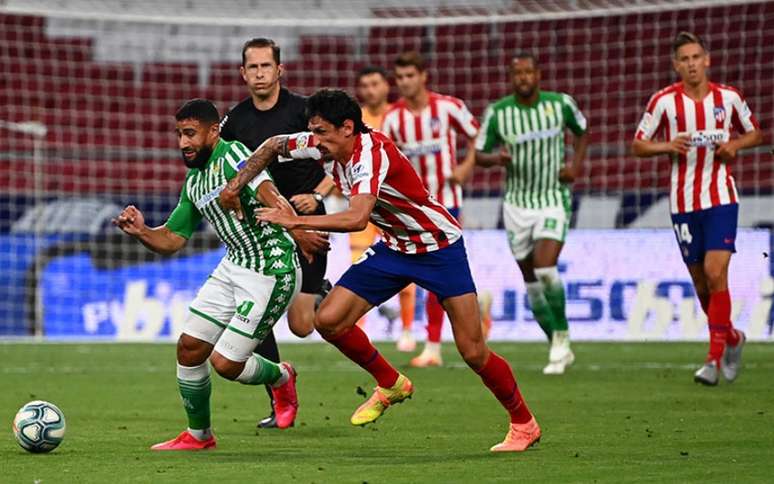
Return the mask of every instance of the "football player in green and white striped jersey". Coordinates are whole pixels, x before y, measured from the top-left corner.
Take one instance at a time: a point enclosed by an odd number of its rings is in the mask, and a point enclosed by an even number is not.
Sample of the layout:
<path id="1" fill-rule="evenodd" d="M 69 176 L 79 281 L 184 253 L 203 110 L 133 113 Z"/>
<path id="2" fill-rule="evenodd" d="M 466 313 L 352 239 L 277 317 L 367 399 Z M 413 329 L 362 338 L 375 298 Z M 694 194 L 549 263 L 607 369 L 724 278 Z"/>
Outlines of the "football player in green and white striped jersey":
<path id="1" fill-rule="evenodd" d="M 477 141 L 477 164 L 484 166 L 505 166 L 507 173 L 503 207 L 503 218 L 512 252 L 522 272 L 534 316 L 551 342 L 548 365 L 544 369 L 544 374 L 560 374 L 575 360 L 570 345 L 565 306 L 565 293 L 557 268 L 557 261 L 567 233 L 571 214 L 571 200 L 570 185 L 578 174 L 587 146 L 587 122 L 574 100 L 567 94 L 539 90 L 540 71 L 536 57 L 528 53 L 515 55 L 509 67 L 514 93 L 495 102 L 487 108 Z M 565 129 L 572 133 L 574 153 L 571 162 L 567 163 L 565 155 Z M 490 153 L 498 145 L 502 147 L 498 153 Z"/>
<path id="2" fill-rule="evenodd" d="M 153 446 L 153 450 L 197 450 L 216 446 L 210 423 L 210 373 L 207 359 L 221 376 L 248 385 L 268 384 L 272 386 L 277 404 L 278 426 L 292 424 L 298 405 L 295 388 L 295 372 L 289 363 L 274 363 L 252 352 L 285 311 L 301 287 L 301 274 L 295 250 L 297 241 L 307 255 L 328 243 L 321 236 L 308 232 L 289 232 L 279 225 L 255 221 L 254 217 L 239 218 L 219 207 L 218 196 L 229 180 L 237 175 L 241 162 L 251 154 L 239 141 L 228 142 L 219 138 L 219 112 L 209 100 L 195 99 L 184 104 L 176 113 L 176 131 L 185 164 L 190 168 L 182 188 L 179 203 L 163 226 L 152 228 L 146 226 L 142 212 L 130 205 L 113 221 L 117 226 L 156 253 L 171 254 L 182 249 L 202 220 L 206 218 L 226 247 L 228 252 L 201 288 L 189 309 L 177 347 L 177 376 L 179 389 L 188 418 L 188 428 L 176 438 Z M 267 172 L 263 172 L 241 191 L 240 199 L 247 210 L 268 206 L 294 213 L 289 203 L 280 195 Z"/>

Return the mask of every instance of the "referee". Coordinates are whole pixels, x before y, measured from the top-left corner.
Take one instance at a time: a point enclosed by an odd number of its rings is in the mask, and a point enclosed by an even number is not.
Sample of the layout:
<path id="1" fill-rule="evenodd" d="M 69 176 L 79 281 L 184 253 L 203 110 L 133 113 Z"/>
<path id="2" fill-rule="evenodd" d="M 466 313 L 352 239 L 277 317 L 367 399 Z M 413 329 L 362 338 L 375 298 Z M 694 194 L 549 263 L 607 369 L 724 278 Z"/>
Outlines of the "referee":
<path id="1" fill-rule="evenodd" d="M 305 113 L 305 98 L 290 91 L 280 85 L 283 67 L 280 61 L 280 48 L 272 39 L 254 38 L 243 44 L 241 75 L 248 88 L 250 96 L 235 105 L 221 120 L 221 137 L 226 141 L 238 140 L 253 151 L 267 139 L 275 135 L 306 131 L 308 122 Z M 293 204 L 297 212 L 305 214 L 325 214 L 323 200 L 333 188 L 334 184 L 317 161 L 303 160 L 291 163 L 271 163 L 269 171 L 280 193 Z M 325 291 L 324 277 L 327 265 L 327 254 L 316 254 L 311 264 L 299 251 L 299 257 L 303 275 L 301 291 L 288 309 L 288 320 L 291 331 L 300 338 L 309 335 L 314 329 L 315 296 Z M 274 335 L 271 331 L 255 352 L 274 362 L 280 362 L 279 352 Z M 272 400 L 272 413 L 258 422 L 258 428 L 276 428 L 275 409 L 271 388 L 267 386 L 267 392 Z"/>

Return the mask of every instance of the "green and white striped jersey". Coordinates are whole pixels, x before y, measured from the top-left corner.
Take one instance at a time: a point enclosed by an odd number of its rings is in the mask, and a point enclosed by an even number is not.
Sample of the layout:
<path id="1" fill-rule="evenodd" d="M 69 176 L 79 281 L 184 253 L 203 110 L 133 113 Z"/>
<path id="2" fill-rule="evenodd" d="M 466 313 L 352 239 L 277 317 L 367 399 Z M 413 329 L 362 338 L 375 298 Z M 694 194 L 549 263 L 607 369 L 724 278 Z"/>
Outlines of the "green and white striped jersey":
<path id="1" fill-rule="evenodd" d="M 518 207 L 536 209 L 561 206 L 569 211 L 570 189 L 559 181 L 559 171 L 565 163 L 565 128 L 569 128 L 575 135 L 582 135 L 587 130 L 587 121 L 571 97 L 563 93 L 540 91 L 537 103 L 530 107 L 517 102 L 515 95 L 505 97 L 491 104 L 485 111 L 483 123 L 476 141 L 476 150 L 489 152 L 497 145 L 505 145 L 511 155 L 511 161 L 507 166 L 507 176 L 504 200 Z"/>
<path id="2" fill-rule="evenodd" d="M 251 152 L 239 141 L 227 141 L 220 139 L 204 167 L 189 170 L 182 188 L 179 202 L 165 224 L 169 230 L 187 239 L 191 236 L 203 218 L 211 224 L 220 239 L 227 247 L 227 259 L 238 265 L 266 275 L 276 275 L 295 271 L 298 265 L 295 253 L 295 243 L 285 229 L 278 225 L 256 222 L 252 214 L 254 209 L 262 205 L 255 197 L 258 186 L 271 178 L 267 171 L 262 172 L 239 193 L 246 219 L 240 222 L 233 213 L 226 213 L 218 203 L 218 196 L 228 181 L 236 175 L 241 161 L 249 157 Z"/>

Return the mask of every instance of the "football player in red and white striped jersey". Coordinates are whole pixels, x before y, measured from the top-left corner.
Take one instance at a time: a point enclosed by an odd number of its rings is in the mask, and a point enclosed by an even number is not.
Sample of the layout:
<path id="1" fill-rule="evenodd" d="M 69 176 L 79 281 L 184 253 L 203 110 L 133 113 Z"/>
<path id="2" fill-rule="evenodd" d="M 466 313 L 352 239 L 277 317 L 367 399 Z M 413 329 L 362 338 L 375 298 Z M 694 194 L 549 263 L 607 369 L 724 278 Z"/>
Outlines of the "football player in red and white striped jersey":
<path id="1" fill-rule="evenodd" d="M 321 304 L 314 323 L 321 336 L 373 376 L 378 383 L 375 392 L 351 417 L 351 424 L 363 425 L 377 420 L 388 407 L 409 398 L 413 392 L 412 382 L 399 372 L 383 357 L 356 323 L 367 311 L 387 300 L 411 282 L 437 294 L 450 318 L 457 346 L 464 360 L 480 377 L 510 415 L 511 424 L 505 441 L 492 447 L 491 451 L 523 451 L 539 440 L 541 431 L 523 399 L 508 362 L 489 349 L 483 339 L 475 286 L 470 271 L 460 226 L 447 210 L 430 195 L 406 158 L 389 138 L 365 126 L 358 103 L 343 90 L 322 89 L 307 99 L 309 125 L 314 137 L 307 133 L 270 139 L 256 150 L 240 173 L 221 191 L 220 202 L 224 208 L 240 211 L 239 190 L 266 167 L 278 155 L 303 158 L 311 155 L 309 146 L 315 146 L 319 157 L 334 161 L 334 179 L 349 203 L 348 209 L 331 215 L 286 217 L 277 211 L 258 211 L 257 220 L 312 230 L 347 232 L 362 230 L 369 220 L 382 230 L 383 240 L 368 249 L 361 259 L 352 265 Z"/>
<path id="2" fill-rule="evenodd" d="M 423 58 L 417 52 L 405 52 L 395 60 L 395 81 L 401 96 L 384 118 L 382 129 L 398 146 L 409 159 L 430 193 L 458 219 L 462 201 L 461 185 L 471 176 L 475 161 L 475 139 L 478 133 L 479 123 L 460 99 L 440 94 L 426 89 L 427 75 Z M 440 346 L 444 312 L 435 294 L 428 294 L 426 305 L 428 322 L 427 329 L 427 342 L 421 354 L 411 360 L 411 365 L 417 367 L 442 365 Z M 467 138 L 467 150 L 464 160 L 458 165 L 456 153 L 458 134 Z"/>
<path id="3" fill-rule="evenodd" d="M 733 328 L 731 321 L 731 301 L 728 289 L 728 269 L 736 235 L 738 212 L 738 196 L 730 166 L 740 150 L 761 144 L 762 136 L 757 122 L 741 93 L 732 87 L 709 82 L 706 70 L 710 64 L 710 57 L 702 39 L 692 33 L 680 32 L 673 41 L 673 67 L 682 80 L 653 95 L 638 127 L 632 146 L 635 155 L 641 157 L 669 155 L 672 161 L 670 199 L 673 227 L 702 308 L 709 318 L 710 346 L 706 362 L 694 375 L 695 381 L 709 385 L 717 384 L 719 371 L 730 381 L 736 378 L 741 361 L 741 351 L 745 341 L 745 334 Z"/>

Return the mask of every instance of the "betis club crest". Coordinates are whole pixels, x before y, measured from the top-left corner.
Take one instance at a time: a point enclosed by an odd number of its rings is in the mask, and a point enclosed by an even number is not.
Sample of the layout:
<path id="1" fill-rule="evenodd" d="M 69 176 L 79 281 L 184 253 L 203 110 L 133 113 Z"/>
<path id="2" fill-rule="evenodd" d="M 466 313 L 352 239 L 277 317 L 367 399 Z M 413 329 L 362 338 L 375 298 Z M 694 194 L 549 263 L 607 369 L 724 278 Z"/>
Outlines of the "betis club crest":
<path id="1" fill-rule="evenodd" d="M 726 115 L 726 111 L 724 107 L 720 106 L 718 107 L 714 107 L 714 117 L 717 123 L 723 123 L 725 119 Z"/>

